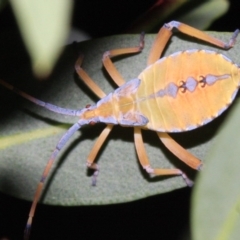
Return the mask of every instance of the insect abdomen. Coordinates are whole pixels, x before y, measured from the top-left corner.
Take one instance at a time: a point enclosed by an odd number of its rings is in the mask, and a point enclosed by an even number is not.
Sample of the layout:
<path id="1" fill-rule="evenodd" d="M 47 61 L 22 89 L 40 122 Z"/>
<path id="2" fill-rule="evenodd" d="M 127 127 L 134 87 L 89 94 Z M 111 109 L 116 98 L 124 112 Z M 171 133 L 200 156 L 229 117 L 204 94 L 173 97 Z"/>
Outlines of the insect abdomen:
<path id="1" fill-rule="evenodd" d="M 233 63 L 229 59 L 222 55 L 212 51 L 196 50 L 187 50 L 189 51 L 179 52 L 163 58 L 144 70 L 139 76 L 141 83 L 136 94 L 138 101 L 138 107 L 140 112 L 149 119 L 147 128 L 157 131 L 162 131 L 173 132 L 190 130 L 205 124 L 212 120 L 224 111 L 232 102 L 236 94 L 239 84 L 239 69 L 237 65 Z"/>

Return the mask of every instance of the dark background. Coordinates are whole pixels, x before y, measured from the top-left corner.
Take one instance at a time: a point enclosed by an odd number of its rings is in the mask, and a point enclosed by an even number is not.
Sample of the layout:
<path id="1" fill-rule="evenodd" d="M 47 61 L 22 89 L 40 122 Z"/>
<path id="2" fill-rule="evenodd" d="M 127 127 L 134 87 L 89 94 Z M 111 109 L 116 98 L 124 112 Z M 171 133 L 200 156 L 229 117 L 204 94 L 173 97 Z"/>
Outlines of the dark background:
<path id="1" fill-rule="evenodd" d="M 48 206 L 39 204 L 34 223 L 31 239 L 102 239 L 134 239 L 153 238 L 158 237 L 158 239 L 190 239 L 189 231 L 190 198 L 192 189 L 185 188 L 168 193 L 129 203 L 103 206 L 79 207 L 62 207 Z M 112 1 L 108 0 L 90 0 L 88 1 L 75 1 L 75 5 L 73 17 L 72 25 L 85 31 L 93 37 L 100 37 L 115 34 L 120 34 L 126 32 L 132 22 L 154 4 L 155 0 L 136 1 L 132 0 L 116 0 Z M 0 240 L 7 239 L 22 239 L 23 232 L 26 222 L 28 213 L 31 203 L 26 201 L 20 200 L 0 193 Z M 240 2 L 234 1 L 230 1 L 231 5 L 226 15 L 217 20 L 210 26 L 208 30 L 221 31 L 232 31 L 240 27 Z M 8 5 L 0 14 L 0 32 L 17 29 L 16 23 L 10 7 Z M 173 20 L 173 16 L 170 16 L 166 21 Z"/>
<path id="2" fill-rule="evenodd" d="M 85 1 L 79 0 L 75 0 L 72 21 L 72 26 L 81 29 L 90 34 L 92 38 L 124 33 L 129 30 L 133 23 L 149 9 L 158 0 L 133 1 L 135 0 L 100 0 L 102 1 L 94 0 Z M 239 27 L 239 19 L 240 1 L 230 0 L 230 8 L 226 14 L 212 23 L 208 30 L 219 31 L 233 31 Z M 17 28 L 15 20 L 9 5 L 0 13 L 0 31 L 4 31 Z M 175 20 L 177 16 L 181 15 L 181 11 L 187 11 L 191 6 L 182 8 L 172 15 L 166 18 L 165 22 Z M 157 32 L 163 23 L 161 21 L 156 27 L 151 30 L 151 32 Z M 174 1 L 172 0 L 161 0 L 168 2 Z M 193 2 L 201 2 L 203 1 L 196 0 Z M 146 31 L 146 29 L 142 29 L 142 31 Z"/>

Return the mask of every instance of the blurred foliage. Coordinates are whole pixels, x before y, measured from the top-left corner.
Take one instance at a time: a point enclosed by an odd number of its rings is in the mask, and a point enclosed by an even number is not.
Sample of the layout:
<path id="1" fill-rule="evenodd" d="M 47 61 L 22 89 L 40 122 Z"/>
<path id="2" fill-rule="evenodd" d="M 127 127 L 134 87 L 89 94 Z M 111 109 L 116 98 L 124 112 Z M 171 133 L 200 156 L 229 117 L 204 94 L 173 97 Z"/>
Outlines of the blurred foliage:
<path id="1" fill-rule="evenodd" d="M 37 77 L 42 78 L 47 77 L 50 73 L 59 56 L 69 34 L 71 17 L 74 1 L 72 0 L 60 0 L 42 1 L 34 0 L 30 1 L 26 0 L 9 0 L 12 6 L 14 12 L 21 32 L 27 48 L 31 57 L 33 70 Z M 227 0 L 207 0 L 203 1 L 197 0 L 193 1 L 189 0 L 157 0 L 153 6 L 145 11 L 141 16 L 137 16 L 135 22 L 129 24 L 125 32 L 134 33 L 138 33 L 142 31 L 148 32 L 157 31 L 164 21 L 166 19 L 178 20 L 201 29 L 205 29 L 217 18 L 224 14 L 227 10 L 229 5 Z M 0 8 L 2 8 L 6 5 L 6 1 L 4 0 L 0 2 Z"/>
<path id="2" fill-rule="evenodd" d="M 240 130 L 239 126 L 240 118 L 240 99 L 238 97 L 229 115 L 217 134 L 216 133 L 217 140 L 206 157 L 206 162 L 195 187 L 192 202 L 192 217 L 193 239 L 196 240 L 208 239 L 217 240 L 231 240 L 238 239 L 240 234 L 240 190 L 239 186 L 240 180 L 240 176 L 239 172 L 240 166 L 240 150 L 239 143 Z"/>
<path id="3" fill-rule="evenodd" d="M 31 57 L 32 61 L 33 70 L 36 75 L 41 78 L 48 76 L 52 69 L 61 52 L 62 48 L 65 43 L 69 33 L 70 27 L 71 14 L 73 5 L 73 0 L 52 0 L 48 1 L 30 0 L 10 0 L 13 9 L 21 32 L 26 45 Z"/>

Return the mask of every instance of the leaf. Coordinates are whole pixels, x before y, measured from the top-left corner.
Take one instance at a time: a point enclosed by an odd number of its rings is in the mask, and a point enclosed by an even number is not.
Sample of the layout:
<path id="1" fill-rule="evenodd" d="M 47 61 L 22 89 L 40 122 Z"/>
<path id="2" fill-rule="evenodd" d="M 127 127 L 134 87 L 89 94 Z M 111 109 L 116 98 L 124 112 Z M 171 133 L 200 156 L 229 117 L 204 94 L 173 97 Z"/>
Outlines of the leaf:
<path id="1" fill-rule="evenodd" d="M 188 24 L 196 28 L 201 29 L 207 29 L 212 23 L 214 21 L 225 14 L 227 11 L 229 7 L 229 2 L 226 0 L 219 0 L 221 1 L 211 0 L 212 1 L 206 0 L 208 1 L 201 1 L 201 5 L 200 2 L 190 11 L 177 18 L 177 20 Z"/>
<path id="2" fill-rule="evenodd" d="M 185 183 L 181 177 L 163 177 L 151 178 L 142 170 L 135 153 L 132 128 L 116 126 L 108 139 L 97 160 L 100 167 L 100 171 L 96 188 L 91 186 L 91 177 L 86 170 L 86 163 L 87 157 L 94 143 L 104 127 L 101 123 L 94 126 L 86 126 L 74 135 L 59 155 L 47 181 L 42 200 L 46 204 L 71 206 L 78 205 L 107 204 L 125 202 L 185 187 Z M 5 148 L 0 148 L 0 187 L 1 191 L 16 197 L 31 201 L 38 181 L 49 157 L 59 139 L 65 130 L 66 126 L 70 127 L 78 118 L 66 117 L 43 109 L 17 96 L 13 93 L 1 87 L 0 92 L 0 134 L 2 138 L 19 135 L 26 137 L 27 132 L 32 134 L 29 140 L 16 144 L 13 137 L 12 145 Z M 42 100 L 64 107 L 78 109 L 97 101 L 97 97 L 85 86 L 75 73 L 74 64 L 80 51 L 85 55 L 83 67 L 102 89 L 107 93 L 111 92 L 116 87 L 101 65 L 102 54 L 107 50 L 138 45 L 140 35 L 119 35 L 88 41 L 68 46 L 61 57 L 55 70 L 49 82 L 37 82 L 31 75 L 30 66 L 18 47 L 11 43 L 11 52 L 3 50 L 8 48 L 0 44 L 0 63 L 3 67 L 0 71 L 0 75 L 8 82 L 15 83 L 17 87 Z M 200 158 L 204 160 L 209 148 L 216 139 L 214 133 L 224 118 L 220 117 L 208 125 L 193 131 L 172 135 L 178 142 Z M 143 131 L 147 152 L 153 167 L 160 167 L 164 168 L 179 167 L 188 173 L 189 169 L 164 148 L 154 132 L 148 131 Z M 145 47 L 142 53 L 114 59 L 117 68 L 126 80 L 134 79 L 146 66 L 148 52 L 155 36 L 147 35 L 145 39 Z M 234 61 L 238 59 L 239 44 L 229 51 L 222 51 L 208 45 L 203 45 L 191 38 L 178 35 L 173 37 L 166 51 L 165 56 L 180 50 L 202 48 L 222 52 Z M 46 136 L 39 136 L 39 132 L 64 124 L 63 129 Z M 231 33 L 212 33 L 211 34 L 225 40 L 229 40 Z M 17 58 L 10 55 L 15 53 Z M 13 71 L 11 66 L 15 66 Z M 0 141 L 0 146 L 4 143 Z"/>
<path id="3" fill-rule="evenodd" d="M 30 0 L 32 1 L 24 0 L 10 0 L 13 9 L 19 25 L 21 33 L 32 60 L 33 69 L 36 75 L 40 77 L 45 77 L 49 75 L 60 53 L 68 35 L 70 26 L 71 12 L 73 3 L 72 0 L 54 0 L 46 1 Z"/>
<path id="4" fill-rule="evenodd" d="M 192 201 L 192 217 L 193 239 L 196 240 L 204 239 L 225 240 L 238 239 L 240 234 L 240 190 L 239 186 L 240 180 L 240 176 L 239 172 L 240 166 L 240 153 L 239 142 L 240 130 L 239 126 L 240 118 L 240 99 L 238 97 L 225 122 L 224 122 L 216 135 L 217 140 L 209 152 L 206 157 L 206 163 L 204 168 L 200 175 L 195 188 Z"/>

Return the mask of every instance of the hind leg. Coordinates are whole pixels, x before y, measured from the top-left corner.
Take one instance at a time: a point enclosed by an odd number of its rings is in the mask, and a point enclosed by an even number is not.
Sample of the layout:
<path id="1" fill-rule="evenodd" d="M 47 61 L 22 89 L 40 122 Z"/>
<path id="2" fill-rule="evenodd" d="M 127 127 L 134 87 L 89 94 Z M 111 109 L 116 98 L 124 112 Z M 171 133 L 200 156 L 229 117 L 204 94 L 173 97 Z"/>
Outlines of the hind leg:
<path id="1" fill-rule="evenodd" d="M 148 65 L 152 64 L 159 59 L 166 45 L 173 33 L 173 28 L 177 28 L 180 32 L 194 37 L 210 43 L 214 45 L 222 48 L 227 49 L 231 48 L 234 44 L 236 40 L 239 30 L 235 31 L 232 36 L 228 43 L 223 42 L 199 30 L 182 23 L 174 21 L 166 24 L 162 27 L 158 33 L 155 41 L 154 42 L 148 58 Z M 201 169 L 202 164 L 201 160 L 197 158 L 177 143 L 171 136 L 166 133 L 158 132 L 158 136 L 165 146 L 176 156 L 182 161 L 192 168 L 197 170 Z"/>
<path id="2" fill-rule="evenodd" d="M 233 34 L 228 43 L 219 40 L 199 30 L 182 23 L 173 21 L 164 25 L 159 31 L 151 49 L 148 60 L 148 65 L 152 64 L 158 60 L 162 54 L 162 53 L 173 33 L 173 28 L 177 28 L 180 32 L 194 37 L 210 43 L 214 45 L 222 48 L 227 49 L 231 48 L 234 44 L 236 40 L 239 30 L 236 30 Z M 182 161 L 192 168 L 197 170 L 201 169 L 202 164 L 201 160 L 197 158 L 185 149 L 174 140 L 171 136 L 166 133 L 158 132 L 158 136 L 165 146 L 176 156 Z M 135 127 L 134 132 L 135 143 L 141 165 L 150 173 L 157 175 L 173 175 L 184 174 L 178 169 L 170 169 L 166 170 L 160 169 L 154 169 L 150 167 L 148 159 L 143 143 L 140 129 L 136 128 Z M 183 175 L 183 176 L 186 181 L 186 177 Z"/>
<path id="3" fill-rule="evenodd" d="M 181 32 L 185 34 L 196 38 L 212 44 L 216 46 L 224 49 L 228 49 L 232 47 L 234 44 L 236 40 L 239 30 L 237 29 L 233 34 L 228 43 L 226 43 L 207 34 L 202 31 L 185 24 L 180 22 L 174 21 L 172 21 L 168 23 L 163 25 L 163 26 L 159 31 L 153 44 L 148 59 L 148 65 L 152 64 L 153 63 L 158 59 L 159 59 L 162 54 L 162 53 L 173 33 L 174 28 Z"/>

